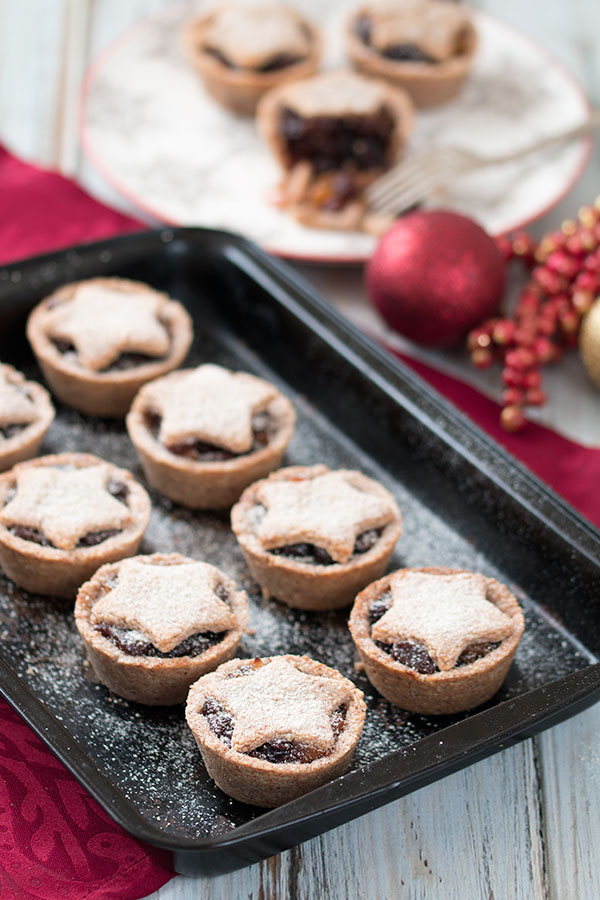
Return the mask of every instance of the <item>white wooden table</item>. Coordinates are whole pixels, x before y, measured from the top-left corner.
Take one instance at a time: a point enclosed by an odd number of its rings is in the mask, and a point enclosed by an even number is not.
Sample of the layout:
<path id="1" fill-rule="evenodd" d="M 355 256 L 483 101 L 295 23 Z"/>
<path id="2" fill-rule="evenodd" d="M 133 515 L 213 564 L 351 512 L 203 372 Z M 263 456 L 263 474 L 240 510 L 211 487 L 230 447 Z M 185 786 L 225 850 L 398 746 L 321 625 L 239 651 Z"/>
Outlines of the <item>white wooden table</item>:
<path id="1" fill-rule="evenodd" d="M 266 862 L 214 880 L 176 878 L 153 896 L 161 900 L 220 900 L 322 900 L 419 900 L 501 900 L 599 900 L 600 884 L 597 845 L 600 834 L 600 709 L 599 705 L 556 728 Z M 0 138 L 10 149 L 35 162 L 57 168 L 74 177 L 99 198 L 131 211 L 82 157 L 77 143 L 75 118 L 80 80 L 87 64 L 123 27 L 170 4 L 165 0 L 0 0 Z M 478 4 L 532 35 L 565 62 L 586 87 L 594 104 L 600 104 L 600 14 L 597 0 L 485 0 Z M 551 401 L 544 411 L 545 421 L 584 443 L 600 445 L 600 396 L 589 386 L 575 358 L 551 382 Z M 355 320 L 372 325 L 357 269 L 344 271 L 304 266 L 303 270 L 332 301 Z M 536 234 L 552 228 L 600 192 L 600 154 L 597 149 L 582 180 L 560 207 L 535 225 Z M 436 364 L 474 378 L 459 360 L 425 354 Z M 493 392 L 491 382 L 480 382 L 480 387 Z"/>

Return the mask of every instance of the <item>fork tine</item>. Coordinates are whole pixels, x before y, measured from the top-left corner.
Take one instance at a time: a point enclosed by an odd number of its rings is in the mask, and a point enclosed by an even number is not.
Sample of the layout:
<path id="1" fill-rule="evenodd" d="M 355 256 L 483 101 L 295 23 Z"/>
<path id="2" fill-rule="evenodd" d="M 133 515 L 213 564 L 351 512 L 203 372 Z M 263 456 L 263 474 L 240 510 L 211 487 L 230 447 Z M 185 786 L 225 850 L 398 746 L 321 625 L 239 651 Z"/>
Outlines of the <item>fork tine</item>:
<path id="1" fill-rule="evenodd" d="M 406 183 L 410 183 L 424 171 L 428 171 L 435 163 L 431 153 L 423 157 L 412 157 L 398 164 L 377 179 L 370 187 L 368 191 L 369 195 L 374 200 L 382 193 L 387 193 L 390 188 L 397 189 L 402 189 Z"/>
<path id="2" fill-rule="evenodd" d="M 400 211 L 420 200 L 424 199 L 439 180 L 439 169 L 433 168 L 426 172 L 422 172 L 409 183 L 404 184 L 400 190 L 395 184 L 391 184 L 388 189 L 379 193 L 376 199 L 372 200 L 368 194 L 369 206 L 376 211 Z"/>

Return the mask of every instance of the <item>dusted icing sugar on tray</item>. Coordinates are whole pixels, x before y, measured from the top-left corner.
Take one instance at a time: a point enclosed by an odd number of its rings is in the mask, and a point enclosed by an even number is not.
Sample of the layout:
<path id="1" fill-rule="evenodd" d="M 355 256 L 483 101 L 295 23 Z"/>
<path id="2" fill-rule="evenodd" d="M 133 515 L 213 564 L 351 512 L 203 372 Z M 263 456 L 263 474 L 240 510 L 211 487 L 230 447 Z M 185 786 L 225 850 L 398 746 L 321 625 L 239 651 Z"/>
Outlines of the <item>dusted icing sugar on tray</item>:
<path id="1" fill-rule="evenodd" d="M 149 709 L 109 694 L 105 688 L 87 681 L 83 649 L 73 622 L 70 603 L 40 598 L 31 599 L 0 575 L 0 638 L 3 654 L 135 806 L 167 834 L 193 837 L 225 834 L 262 812 L 227 798 L 209 779 L 184 718 L 183 707 Z M 225 513 L 193 512 L 170 502 L 150 489 L 154 510 L 140 552 L 176 552 L 212 562 L 249 593 L 251 633 L 245 635 L 236 655 L 242 658 L 292 653 L 305 654 L 336 668 L 363 690 L 368 709 L 364 729 L 350 769 L 355 770 L 469 715 L 426 717 L 407 713 L 384 700 L 355 667 L 357 658 L 346 624 L 348 612 L 314 613 L 292 610 L 275 601 L 262 599 L 251 579 Z M 460 566 L 502 578 L 472 543 L 424 505 L 423 498 L 408 490 L 410 461 L 403 484 L 390 478 L 300 397 L 296 396 L 246 348 L 232 340 L 227 348 L 204 339 L 201 357 L 196 349 L 191 361 L 194 365 L 208 358 L 228 367 L 246 369 L 272 381 L 291 396 L 300 416 L 287 458 L 291 463 L 306 464 L 323 459 L 332 467 L 355 467 L 382 482 L 393 494 L 403 511 L 407 530 L 394 555 L 390 569 L 403 565 L 421 565 L 435 559 L 438 564 Z M 542 609 L 524 600 L 526 627 L 515 662 L 497 699 L 511 697 L 588 665 L 590 659 L 571 637 L 556 630 Z M 68 448 L 94 452 L 131 470 L 135 477 L 142 478 L 133 447 L 119 424 L 88 419 L 62 406 L 47 449 Z"/>

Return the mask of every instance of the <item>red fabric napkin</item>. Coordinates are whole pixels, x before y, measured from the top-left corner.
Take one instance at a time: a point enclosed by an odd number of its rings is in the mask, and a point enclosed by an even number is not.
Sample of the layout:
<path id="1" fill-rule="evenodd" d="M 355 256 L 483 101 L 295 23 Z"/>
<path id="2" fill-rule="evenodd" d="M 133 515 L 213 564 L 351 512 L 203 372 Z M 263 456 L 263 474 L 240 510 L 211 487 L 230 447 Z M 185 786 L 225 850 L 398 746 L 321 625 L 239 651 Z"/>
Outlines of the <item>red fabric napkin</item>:
<path id="1" fill-rule="evenodd" d="M 0 897 L 4 900 L 135 900 L 155 891 L 172 877 L 167 855 L 140 845 L 110 819 L 5 702 L 0 701 Z M 0 148 L 0 263 L 86 241 L 142 229 L 142 224 L 96 202 L 70 181 L 21 162 Z M 588 449 L 532 423 L 521 435 L 507 435 L 498 427 L 499 406 L 470 387 L 419 362 L 402 357 L 416 371 L 591 520 L 600 526 L 600 450 Z"/>

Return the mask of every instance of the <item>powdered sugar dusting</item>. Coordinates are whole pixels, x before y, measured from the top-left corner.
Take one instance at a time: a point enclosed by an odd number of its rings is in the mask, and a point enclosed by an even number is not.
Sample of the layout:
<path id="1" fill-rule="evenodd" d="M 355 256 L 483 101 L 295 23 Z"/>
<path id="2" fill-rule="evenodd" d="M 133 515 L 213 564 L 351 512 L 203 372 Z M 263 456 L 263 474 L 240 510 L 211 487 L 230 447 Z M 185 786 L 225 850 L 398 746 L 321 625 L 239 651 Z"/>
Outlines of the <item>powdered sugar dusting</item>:
<path id="1" fill-rule="evenodd" d="M 235 619 L 228 605 L 215 594 L 214 589 L 222 579 L 220 573 L 215 567 L 199 562 L 187 562 L 176 565 L 154 565 L 142 558 L 126 559 L 120 564 L 116 586 L 98 600 L 91 612 L 91 623 L 103 622 L 136 630 L 149 639 L 162 652 L 169 652 L 182 641 L 195 634 L 209 631 L 222 632 L 234 627 Z"/>
<path id="2" fill-rule="evenodd" d="M 392 605 L 372 629 L 372 638 L 391 644 L 398 640 L 413 640 L 423 644 L 441 671 L 452 670 L 463 651 L 472 643 L 500 641 L 509 636 L 514 628 L 511 619 L 486 598 L 486 581 L 480 574 L 464 574 L 444 575 L 416 572 L 401 572 L 391 579 Z"/>
<path id="3" fill-rule="evenodd" d="M 25 392 L 25 379 L 10 366 L 0 364 L 0 427 L 15 424 L 25 425 L 31 423 L 36 417 L 36 410 L 35 405 Z"/>

